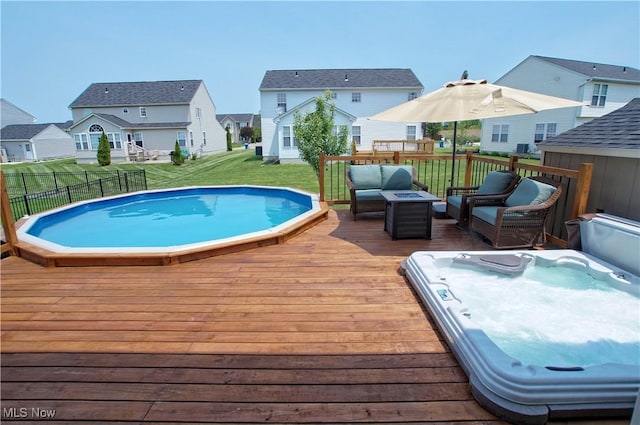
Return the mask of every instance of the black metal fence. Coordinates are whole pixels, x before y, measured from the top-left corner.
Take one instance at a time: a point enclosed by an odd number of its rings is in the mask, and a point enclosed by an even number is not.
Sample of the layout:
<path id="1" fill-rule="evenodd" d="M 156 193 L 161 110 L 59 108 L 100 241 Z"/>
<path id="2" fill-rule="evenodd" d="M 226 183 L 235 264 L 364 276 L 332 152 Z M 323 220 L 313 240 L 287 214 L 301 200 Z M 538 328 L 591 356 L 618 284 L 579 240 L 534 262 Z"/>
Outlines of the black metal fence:
<path id="1" fill-rule="evenodd" d="M 14 221 L 24 216 L 59 207 L 74 202 L 148 189 L 144 170 L 137 170 L 127 171 L 117 170 L 112 172 L 88 172 L 80 173 L 64 172 L 42 173 L 5 173 L 5 179 Z"/>

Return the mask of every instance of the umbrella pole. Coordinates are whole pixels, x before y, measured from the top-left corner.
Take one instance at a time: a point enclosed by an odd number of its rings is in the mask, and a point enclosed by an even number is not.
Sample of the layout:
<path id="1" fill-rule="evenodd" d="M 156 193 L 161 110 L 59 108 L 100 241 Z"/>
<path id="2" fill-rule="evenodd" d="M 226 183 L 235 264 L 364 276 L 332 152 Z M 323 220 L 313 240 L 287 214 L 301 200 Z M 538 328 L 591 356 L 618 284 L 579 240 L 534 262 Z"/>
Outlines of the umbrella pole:
<path id="1" fill-rule="evenodd" d="M 452 146 L 453 151 L 452 154 L 452 158 L 451 177 L 450 184 L 451 186 L 455 186 L 454 182 L 455 168 L 456 143 L 457 127 L 457 121 L 454 121 L 453 137 Z"/>

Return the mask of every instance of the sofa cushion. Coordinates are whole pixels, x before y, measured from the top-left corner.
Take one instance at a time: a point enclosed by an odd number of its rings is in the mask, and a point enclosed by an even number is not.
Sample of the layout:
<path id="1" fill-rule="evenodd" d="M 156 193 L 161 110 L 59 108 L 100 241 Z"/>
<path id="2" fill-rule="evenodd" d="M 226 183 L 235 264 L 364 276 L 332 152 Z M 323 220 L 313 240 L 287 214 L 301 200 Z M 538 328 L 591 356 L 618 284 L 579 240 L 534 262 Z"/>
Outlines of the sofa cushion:
<path id="1" fill-rule="evenodd" d="M 509 207 L 527 205 L 537 205 L 547 200 L 552 195 L 556 188 L 550 185 L 530 179 L 524 178 L 518 185 L 514 191 L 505 201 L 505 206 Z"/>
<path id="2" fill-rule="evenodd" d="M 351 165 L 349 168 L 349 176 L 354 185 L 355 189 L 359 190 L 362 189 L 377 189 L 381 188 L 382 178 L 381 172 L 379 164 L 373 165 Z"/>
<path id="3" fill-rule="evenodd" d="M 413 172 L 413 167 L 409 165 L 382 165 L 381 168 L 382 179 L 381 190 L 412 190 Z"/>
<path id="4" fill-rule="evenodd" d="M 364 189 L 362 190 L 356 190 L 356 199 L 359 201 L 385 201 L 381 194 L 379 189 Z"/>
<path id="5" fill-rule="evenodd" d="M 494 171 L 489 173 L 488 173 L 483 182 L 478 189 L 476 194 L 496 194 L 504 192 L 507 188 L 514 178 L 513 174 L 506 172 Z"/>
<path id="6" fill-rule="evenodd" d="M 484 221 L 492 225 L 496 225 L 495 224 L 498 208 L 501 208 L 497 206 L 484 206 L 482 207 L 477 207 L 473 208 L 472 212 L 472 216 L 479 219 Z"/>

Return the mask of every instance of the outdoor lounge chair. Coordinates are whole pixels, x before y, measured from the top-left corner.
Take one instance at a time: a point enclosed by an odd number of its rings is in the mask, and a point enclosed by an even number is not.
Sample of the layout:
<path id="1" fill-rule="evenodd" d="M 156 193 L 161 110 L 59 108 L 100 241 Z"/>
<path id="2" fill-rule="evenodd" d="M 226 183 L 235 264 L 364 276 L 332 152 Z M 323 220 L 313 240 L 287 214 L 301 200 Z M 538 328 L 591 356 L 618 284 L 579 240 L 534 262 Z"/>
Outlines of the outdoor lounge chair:
<path id="1" fill-rule="evenodd" d="M 502 170 L 498 171 L 493 171 L 488 173 L 481 185 L 477 186 L 466 186 L 448 187 L 446 191 L 446 212 L 447 216 L 457 219 L 459 227 L 467 227 L 469 223 L 469 202 L 471 197 L 477 195 L 501 195 L 509 193 L 515 188 L 521 177 L 517 174 L 507 170 Z"/>
<path id="2" fill-rule="evenodd" d="M 383 190 L 421 190 L 428 191 L 428 186 L 416 180 L 415 169 L 410 165 L 390 165 L 369 164 L 365 165 L 350 165 L 345 171 L 345 182 L 350 192 L 350 210 L 355 221 L 357 215 L 361 213 L 376 212 L 384 212 L 385 208 L 385 201 L 380 192 Z"/>
<path id="3" fill-rule="evenodd" d="M 469 202 L 471 230 L 475 231 L 489 240 L 494 248 L 500 249 L 534 247 L 546 243 L 545 222 L 551 208 L 559 198 L 562 192 L 562 187 L 558 182 L 546 177 L 539 176 L 523 178 L 510 194 L 491 196 L 480 196 L 472 197 Z"/>

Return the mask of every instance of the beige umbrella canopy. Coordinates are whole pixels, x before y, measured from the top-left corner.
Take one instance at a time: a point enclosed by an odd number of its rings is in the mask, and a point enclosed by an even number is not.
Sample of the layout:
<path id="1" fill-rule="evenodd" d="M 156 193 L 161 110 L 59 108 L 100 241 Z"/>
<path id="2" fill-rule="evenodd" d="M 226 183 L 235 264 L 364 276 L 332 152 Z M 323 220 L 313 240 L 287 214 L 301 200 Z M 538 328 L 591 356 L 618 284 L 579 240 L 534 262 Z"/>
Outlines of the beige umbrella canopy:
<path id="1" fill-rule="evenodd" d="M 571 107 L 584 106 L 580 102 L 492 84 L 488 84 L 486 80 L 465 80 L 466 70 L 461 80 L 447 83 L 444 87 L 415 99 L 386 110 L 370 117 L 374 120 L 405 122 L 454 122 L 453 150 L 455 159 L 457 122 L 462 121 L 501 117 L 513 115 L 530 114 L 545 110 Z M 454 165 L 452 165 L 451 178 L 452 184 L 454 177 Z"/>

